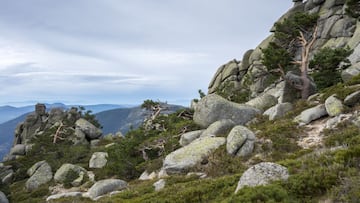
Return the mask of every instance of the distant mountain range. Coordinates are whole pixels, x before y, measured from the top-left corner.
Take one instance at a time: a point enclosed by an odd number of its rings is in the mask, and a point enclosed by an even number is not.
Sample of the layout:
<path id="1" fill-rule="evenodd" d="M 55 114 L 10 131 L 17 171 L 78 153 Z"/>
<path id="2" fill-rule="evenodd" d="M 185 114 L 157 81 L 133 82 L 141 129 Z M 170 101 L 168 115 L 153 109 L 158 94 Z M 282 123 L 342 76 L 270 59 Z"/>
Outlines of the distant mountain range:
<path id="1" fill-rule="evenodd" d="M 36 105 L 30 105 L 21 107 L 5 106 L 0 106 L 0 124 L 9 121 L 18 117 L 26 113 L 33 112 L 35 107 L 34 106 Z M 94 113 L 97 113 L 103 111 L 119 108 L 127 108 L 136 106 L 134 105 L 126 105 L 106 104 L 86 105 L 66 105 L 62 103 L 56 103 L 52 104 L 45 104 L 47 108 L 47 109 L 56 108 L 68 108 L 82 106 L 87 110 L 91 110 L 93 114 Z"/>
<path id="2" fill-rule="evenodd" d="M 129 131 L 130 128 L 138 128 L 143 122 L 145 118 L 149 116 L 152 112 L 148 110 L 141 108 L 139 105 L 138 107 L 128 108 L 122 108 L 105 111 L 95 114 L 96 118 L 103 127 L 102 131 L 104 135 L 111 133 L 114 134 L 119 131 L 124 134 Z M 175 112 L 180 109 L 184 108 L 183 106 L 167 104 L 162 104 L 164 110 L 160 113 L 165 114 L 169 114 Z"/>
<path id="3" fill-rule="evenodd" d="M 139 106 L 135 107 L 131 107 L 131 105 L 124 105 L 102 104 L 97 105 L 82 105 L 87 110 L 91 110 L 95 115 L 100 124 L 103 126 L 102 130 L 104 135 L 111 133 L 114 134 L 119 131 L 125 134 L 131 127 L 135 128 L 139 127 L 147 116 L 151 115 L 151 111 L 143 109 Z M 34 112 L 34 106 L 19 107 L 19 108 L 8 106 L 2 106 L 0 109 L 0 115 L 6 119 L 6 113 L 10 114 L 7 118 L 12 117 L 17 114 L 18 116 L 12 119 L 0 124 L 0 162 L 4 155 L 8 153 L 12 145 L 14 138 L 14 132 L 17 125 L 25 120 L 26 117 L 29 113 Z M 172 113 L 185 107 L 177 105 L 163 104 L 166 110 L 162 111 L 163 114 L 167 114 Z M 46 104 L 47 109 L 55 108 L 69 108 L 76 105 L 66 105 L 58 103 L 59 104 Z M 22 112 L 22 114 L 18 115 L 18 114 Z"/>

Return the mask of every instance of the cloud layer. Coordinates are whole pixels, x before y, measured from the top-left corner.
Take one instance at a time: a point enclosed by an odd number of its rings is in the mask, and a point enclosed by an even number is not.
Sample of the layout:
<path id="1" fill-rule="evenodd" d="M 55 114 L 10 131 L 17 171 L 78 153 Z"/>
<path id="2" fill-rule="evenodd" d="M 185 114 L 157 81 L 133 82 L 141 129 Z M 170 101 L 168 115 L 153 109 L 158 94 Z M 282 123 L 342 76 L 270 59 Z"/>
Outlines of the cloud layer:
<path id="1" fill-rule="evenodd" d="M 94 103 L 140 103 L 147 98 L 164 100 L 184 104 L 197 95 L 198 88 L 206 91 L 209 80 L 220 65 L 234 58 L 240 59 L 245 51 L 254 47 L 267 36 L 274 21 L 292 5 L 291 1 L 280 3 L 276 0 L 239 1 L 235 0 L 216 0 L 212 1 L 198 0 L 162 1 L 135 0 L 131 1 L 113 0 L 91 1 L 86 0 L 60 1 L 37 0 L 17 1 L 0 0 L 0 105 L 31 102 L 59 102 L 89 104 Z"/>

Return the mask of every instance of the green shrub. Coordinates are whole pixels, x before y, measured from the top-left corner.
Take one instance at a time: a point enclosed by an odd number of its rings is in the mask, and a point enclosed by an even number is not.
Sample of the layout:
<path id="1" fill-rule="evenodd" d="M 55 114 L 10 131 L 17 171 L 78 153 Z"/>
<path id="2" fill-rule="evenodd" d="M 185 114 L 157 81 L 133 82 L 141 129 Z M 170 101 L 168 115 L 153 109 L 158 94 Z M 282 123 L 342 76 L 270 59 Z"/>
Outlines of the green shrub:
<path id="1" fill-rule="evenodd" d="M 295 202 L 297 201 L 291 199 L 288 193 L 284 188 L 277 184 L 270 184 L 272 185 L 263 186 L 251 187 L 253 188 L 247 187 L 240 189 L 237 194 L 230 198 L 229 202 L 230 202 L 239 203 L 237 202 L 246 203 L 269 203 L 282 202 L 286 203 Z"/>
<path id="2" fill-rule="evenodd" d="M 268 153 L 269 153 L 273 160 L 274 161 L 286 158 L 289 155 L 301 149 L 297 144 L 296 141 L 300 135 L 301 130 L 295 122 L 290 119 L 283 119 L 270 121 L 265 117 L 258 117 L 258 122 L 251 125 L 250 128 L 257 132 L 257 138 L 266 138 L 271 139 L 272 143 L 270 147 L 264 146 L 263 150 Z"/>
<path id="3" fill-rule="evenodd" d="M 351 16 L 351 17 L 360 19 L 360 4 L 358 0 L 346 0 L 346 4 L 347 6 L 346 11 L 345 9 L 347 15 Z"/>
<path id="4" fill-rule="evenodd" d="M 216 89 L 216 94 L 230 101 L 238 103 L 244 103 L 248 101 L 250 96 L 250 91 L 246 89 L 240 89 L 236 88 L 233 82 L 228 81 L 223 83 Z"/>
<path id="5" fill-rule="evenodd" d="M 324 140 L 325 146 L 330 147 L 342 145 L 352 145 L 352 146 L 360 144 L 360 129 L 356 126 L 353 124 L 349 122 L 345 122 L 338 124 L 336 128 L 334 129 L 328 129 L 324 130 L 325 139 Z"/>
<path id="6" fill-rule="evenodd" d="M 347 58 L 352 52 L 349 48 L 338 48 L 332 49 L 327 47 L 319 50 L 314 56 L 314 57 L 310 62 L 309 66 L 314 72 L 312 75 L 317 86 L 318 90 L 321 90 L 341 82 L 341 70 L 349 66 L 350 62 Z"/>

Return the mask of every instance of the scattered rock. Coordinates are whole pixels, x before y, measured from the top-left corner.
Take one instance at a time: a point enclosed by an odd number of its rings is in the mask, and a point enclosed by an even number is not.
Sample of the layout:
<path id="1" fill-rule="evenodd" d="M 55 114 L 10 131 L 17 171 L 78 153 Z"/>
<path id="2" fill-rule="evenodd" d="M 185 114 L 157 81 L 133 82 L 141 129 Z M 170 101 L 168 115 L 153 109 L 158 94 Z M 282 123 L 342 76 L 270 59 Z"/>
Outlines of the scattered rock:
<path id="1" fill-rule="evenodd" d="M 333 117 L 338 115 L 344 112 L 344 107 L 341 101 L 334 96 L 336 95 L 333 95 L 329 97 L 325 100 L 325 107 L 328 114 Z"/>
<path id="2" fill-rule="evenodd" d="M 148 171 L 145 170 L 141 175 L 140 174 L 139 180 L 151 180 L 149 179 L 149 175 Z"/>
<path id="3" fill-rule="evenodd" d="M 219 120 L 225 119 L 229 119 L 236 123 L 243 125 L 252 119 L 261 112 L 257 109 L 252 107 L 231 102 L 215 94 L 210 94 L 201 99 L 195 109 L 194 118 L 195 123 L 203 127 L 207 127 L 213 123 Z"/>
<path id="4" fill-rule="evenodd" d="M 325 108 L 325 105 L 321 104 L 316 106 L 305 110 L 298 116 L 294 119 L 296 122 L 306 124 L 310 123 L 310 122 L 320 118 L 324 116 L 328 115 L 328 114 Z"/>
<path id="5" fill-rule="evenodd" d="M 236 193 L 242 188 L 245 186 L 253 187 L 261 185 L 266 185 L 270 183 L 271 181 L 282 180 L 287 180 L 289 176 L 289 173 L 287 168 L 275 163 L 267 162 L 262 162 L 251 167 L 244 172 L 239 181 L 235 193 Z"/>
<path id="6" fill-rule="evenodd" d="M 87 138 L 91 140 L 97 139 L 98 138 L 102 135 L 102 131 L 86 120 L 82 118 L 81 118 L 77 120 L 75 124 L 77 128 L 78 128 L 83 132 L 84 132 Z"/>
<path id="7" fill-rule="evenodd" d="M 269 120 L 273 120 L 276 119 L 283 117 L 285 114 L 293 109 L 293 105 L 290 103 L 280 103 L 270 108 L 263 113 L 263 115 L 267 115 L 269 116 Z"/>
<path id="8" fill-rule="evenodd" d="M 166 181 L 163 179 L 161 179 L 159 180 L 152 185 L 155 187 L 155 191 L 159 191 L 163 189 L 165 187 Z"/>
<path id="9" fill-rule="evenodd" d="M 290 71 L 286 75 L 286 80 L 284 88 L 282 94 L 283 92 L 282 99 L 281 103 L 289 102 L 291 103 L 300 98 L 301 98 L 301 92 L 295 88 L 294 89 L 294 85 L 302 86 L 302 81 L 301 77 L 296 74 L 295 73 Z M 309 95 L 315 94 L 316 92 L 316 85 L 311 78 L 309 78 L 310 82 Z"/>
<path id="10" fill-rule="evenodd" d="M 352 65 L 348 68 L 342 71 L 341 76 L 343 81 L 345 82 L 349 81 L 356 76 L 360 74 L 360 62 L 357 63 Z"/>
<path id="11" fill-rule="evenodd" d="M 89 168 L 102 168 L 107 164 L 107 160 L 108 154 L 107 152 L 94 152 L 89 162 Z"/>
<path id="12" fill-rule="evenodd" d="M 13 174 L 14 174 L 14 171 L 12 170 L 12 166 L 8 166 L 8 165 L 6 166 L 2 165 L 4 166 L 0 166 L 0 178 L 1 182 L 0 183 L 7 184 L 11 183 Z"/>
<path id="13" fill-rule="evenodd" d="M 52 195 L 48 197 L 47 197 L 46 201 L 48 202 L 49 201 L 58 199 L 62 198 L 75 197 L 82 197 L 83 193 L 81 192 L 67 192 L 63 193 Z"/>
<path id="14" fill-rule="evenodd" d="M 87 171 L 83 168 L 79 166 L 71 164 L 63 164 L 56 172 L 54 176 L 55 183 L 56 182 L 63 183 L 68 182 L 72 182 L 77 179 L 82 175 L 80 174 L 85 174 Z M 72 175 L 75 174 L 77 175 Z M 70 178 L 72 179 L 69 179 Z"/>
<path id="15" fill-rule="evenodd" d="M 222 137 L 206 137 L 202 138 L 198 138 L 188 145 L 177 150 L 172 152 L 168 155 L 166 157 L 163 164 L 163 168 L 165 169 L 168 174 L 175 173 L 186 173 L 188 169 L 202 162 L 206 158 L 215 150 L 226 142 L 226 139 Z"/>
<path id="16" fill-rule="evenodd" d="M 344 104 L 348 106 L 353 106 L 359 103 L 360 101 L 360 91 L 357 91 L 347 96 L 344 101 Z"/>
<path id="17" fill-rule="evenodd" d="M 251 154 L 254 148 L 255 139 L 256 139 L 255 135 L 252 131 L 245 127 L 240 125 L 234 127 L 229 134 L 227 138 L 226 148 L 228 153 L 232 155 L 240 156 L 242 157 L 247 156 Z"/>
<path id="18" fill-rule="evenodd" d="M 31 191 L 35 190 L 40 186 L 47 183 L 52 180 L 53 176 L 52 170 L 50 165 L 45 161 L 41 161 L 36 163 L 29 169 L 28 168 L 27 174 L 31 177 L 26 181 L 25 186 L 27 190 L 27 191 Z"/>
<path id="19" fill-rule="evenodd" d="M 251 106 L 257 109 L 264 111 L 269 108 L 277 104 L 278 102 L 277 98 L 272 95 L 268 94 L 264 94 L 251 100 L 247 102 L 246 103 L 246 104 Z"/>
<path id="20" fill-rule="evenodd" d="M 230 131 L 235 125 L 235 124 L 232 120 L 228 119 L 223 119 L 218 121 L 217 121 L 213 123 L 202 133 L 200 137 L 213 136 L 219 136 L 224 135 Z"/>
<path id="21" fill-rule="evenodd" d="M 1 191 L 0 192 L 0 203 L 9 203 L 9 202 L 5 194 Z"/>
<path id="22" fill-rule="evenodd" d="M 159 179 L 168 177 L 169 176 L 164 168 L 163 168 L 159 171 L 158 176 Z"/>
<path id="23" fill-rule="evenodd" d="M 196 130 L 198 131 L 193 131 L 185 133 L 182 135 L 179 142 L 181 146 L 185 146 L 189 144 L 196 139 L 200 137 L 200 135 L 205 131 L 203 130 Z"/>
<path id="24" fill-rule="evenodd" d="M 329 129 L 333 129 L 336 128 L 337 125 L 342 122 L 346 120 L 348 120 L 353 116 L 350 114 L 341 114 L 339 115 L 334 117 L 327 120 L 325 126 L 325 128 Z"/>
<path id="25" fill-rule="evenodd" d="M 197 176 L 201 179 L 208 177 L 207 176 L 207 174 L 206 173 L 198 172 L 190 172 L 185 176 Z"/>
<path id="26" fill-rule="evenodd" d="M 100 196 L 103 195 L 116 191 L 120 191 L 127 188 L 128 184 L 124 181 L 119 179 L 105 179 L 107 180 L 102 180 L 95 183 L 88 191 L 88 192 L 83 195 L 84 197 L 88 197 L 94 200 L 95 199 Z"/>
<path id="27" fill-rule="evenodd" d="M 6 175 L 6 176 L 2 178 L 1 182 L 4 184 L 11 184 L 13 180 L 14 174 L 13 172 L 10 173 Z"/>

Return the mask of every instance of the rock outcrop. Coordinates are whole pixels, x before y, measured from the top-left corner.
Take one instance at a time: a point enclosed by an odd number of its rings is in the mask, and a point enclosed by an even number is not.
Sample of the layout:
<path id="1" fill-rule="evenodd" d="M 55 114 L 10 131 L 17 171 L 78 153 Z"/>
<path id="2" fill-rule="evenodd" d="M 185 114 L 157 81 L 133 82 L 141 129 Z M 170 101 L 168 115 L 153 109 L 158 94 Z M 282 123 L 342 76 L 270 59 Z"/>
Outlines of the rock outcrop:
<path id="1" fill-rule="evenodd" d="M 194 117 L 194 121 L 199 125 L 203 127 L 207 127 L 213 123 L 220 120 L 224 119 L 228 119 L 232 120 L 236 124 L 243 125 L 252 119 L 261 112 L 258 109 L 245 105 L 238 104 L 227 100 L 215 94 L 210 94 L 201 99 L 198 103 L 195 109 Z"/>
<path id="2" fill-rule="evenodd" d="M 182 135 L 179 141 L 179 143 L 181 146 L 185 146 L 189 144 L 196 139 L 199 138 L 204 131 L 205 130 L 196 130 L 198 131 L 193 131 L 185 133 Z"/>
<path id="3" fill-rule="evenodd" d="M 213 123 L 204 131 L 203 132 L 200 137 L 213 136 L 217 136 L 226 135 L 235 125 L 235 124 L 232 120 L 228 119 L 222 119 L 224 120 L 220 120 Z"/>
<path id="4" fill-rule="evenodd" d="M 287 180 L 289 176 L 289 172 L 288 172 L 287 168 L 275 163 L 267 162 L 262 162 L 251 167 L 244 172 L 239 181 L 235 193 L 236 193 L 242 188 L 245 186 L 254 187 L 256 186 L 269 184 L 271 181 L 280 180 Z"/>
<path id="5" fill-rule="evenodd" d="M 325 107 L 328 114 L 328 115 L 333 117 L 339 115 L 344 112 L 344 104 L 343 106 L 342 101 L 335 97 L 335 95 L 333 95 L 331 96 L 325 100 Z"/>
<path id="6" fill-rule="evenodd" d="M 309 54 L 312 55 L 319 50 L 326 47 L 335 48 L 342 48 L 349 47 L 355 51 L 348 57 L 352 65 L 342 72 L 342 80 L 347 81 L 356 76 L 360 73 L 360 22 L 357 20 L 348 16 L 345 11 L 346 6 L 344 0 L 339 1 L 331 0 L 327 1 L 323 0 L 310 0 L 306 1 L 296 1 L 295 5 L 275 23 L 281 22 L 286 18 L 298 12 L 306 12 L 312 14 L 318 14 L 319 16 L 317 23 L 318 30 L 317 39 Z M 221 87 L 231 84 L 239 92 L 245 90 L 250 91 L 250 96 L 254 98 L 262 94 L 269 84 L 273 82 L 267 69 L 262 63 L 262 49 L 266 48 L 274 39 L 274 35 L 272 34 L 264 40 L 254 49 L 250 50 L 243 54 L 242 62 L 235 60 L 235 59 L 223 65 L 218 69 L 210 83 L 208 89 L 209 94 L 213 93 Z M 281 98 L 281 103 L 286 102 L 292 102 L 300 96 L 299 91 L 293 88 L 289 84 L 285 84 Z M 299 75 L 295 73 L 291 73 L 288 77 L 292 77 L 290 81 L 297 83 L 301 82 Z M 301 58 L 301 45 L 294 50 L 296 60 Z M 311 86 L 311 94 L 316 91 L 315 85 L 312 81 Z M 275 31 L 275 25 L 270 31 Z"/>
<path id="7" fill-rule="evenodd" d="M 255 138 L 256 140 L 255 134 L 250 130 L 244 126 L 235 126 L 231 131 L 228 136 L 227 139 L 226 147 L 227 151 L 229 154 L 238 156 L 243 157 L 247 156 L 251 154 L 254 148 Z"/>
<path id="8" fill-rule="evenodd" d="M 87 139 L 91 140 L 99 138 L 102 134 L 102 131 L 86 120 L 82 118 L 78 119 L 75 124 L 76 128 L 80 129 L 86 136 Z"/>
<path id="9" fill-rule="evenodd" d="M 54 178 L 55 182 L 62 183 L 70 183 L 75 186 L 78 185 L 79 180 L 81 184 L 82 180 L 87 173 L 86 169 L 83 168 L 79 166 L 71 164 L 63 164 L 56 172 L 54 176 Z"/>
<path id="10" fill-rule="evenodd" d="M 88 197 L 94 200 L 99 197 L 106 194 L 111 193 L 109 192 L 120 191 L 126 189 L 128 185 L 127 182 L 124 181 L 119 179 L 105 179 L 107 180 L 102 180 L 97 182 L 89 189 L 87 193 L 82 196 Z"/>
<path id="11" fill-rule="evenodd" d="M 91 157 L 90 161 L 89 162 L 89 168 L 103 168 L 107 163 L 108 153 L 106 152 L 95 152 Z"/>
<path id="12" fill-rule="evenodd" d="M 324 116 L 328 115 L 324 104 L 321 104 L 316 106 L 305 110 L 301 112 L 301 113 L 299 116 L 295 117 L 295 121 L 301 123 L 306 124 L 310 123 L 310 122 L 320 118 Z"/>
<path id="13" fill-rule="evenodd" d="M 40 161 L 33 165 L 27 172 L 27 173 L 30 177 L 26 182 L 25 186 L 27 190 L 27 191 L 31 191 L 35 190 L 40 186 L 47 183 L 52 180 L 53 176 L 52 170 L 49 164 L 45 161 Z"/>
<path id="14" fill-rule="evenodd" d="M 180 173 L 185 173 L 191 168 L 201 163 L 205 159 L 215 150 L 226 142 L 226 139 L 222 137 L 206 137 L 202 138 L 199 138 L 184 147 L 176 150 L 167 155 L 164 161 L 163 166 L 164 170 L 169 174 Z"/>
<path id="15" fill-rule="evenodd" d="M 1 190 L 0 192 L 0 203 L 9 203 L 9 201 L 6 196 Z"/>
<path id="16" fill-rule="evenodd" d="M 263 113 L 263 115 L 267 115 L 269 116 L 269 120 L 273 120 L 276 119 L 283 117 L 285 114 L 293 109 L 293 105 L 290 103 L 280 103 L 270 108 Z"/>
<path id="17" fill-rule="evenodd" d="M 253 106 L 253 107 L 258 109 L 264 111 L 273 106 L 277 104 L 278 102 L 277 98 L 276 98 L 272 95 L 268 94 L 264 94 L 262 95 L 257 97 L 245 103 L 248 105 Z"/>
<path id="18" fill-rule="evenodd" d="M 360 91 L 357 91 L 347 96 L 344 100 L 344 104 L 348 106 L 353 106 L 359 103 L 360 103 Z"/>

